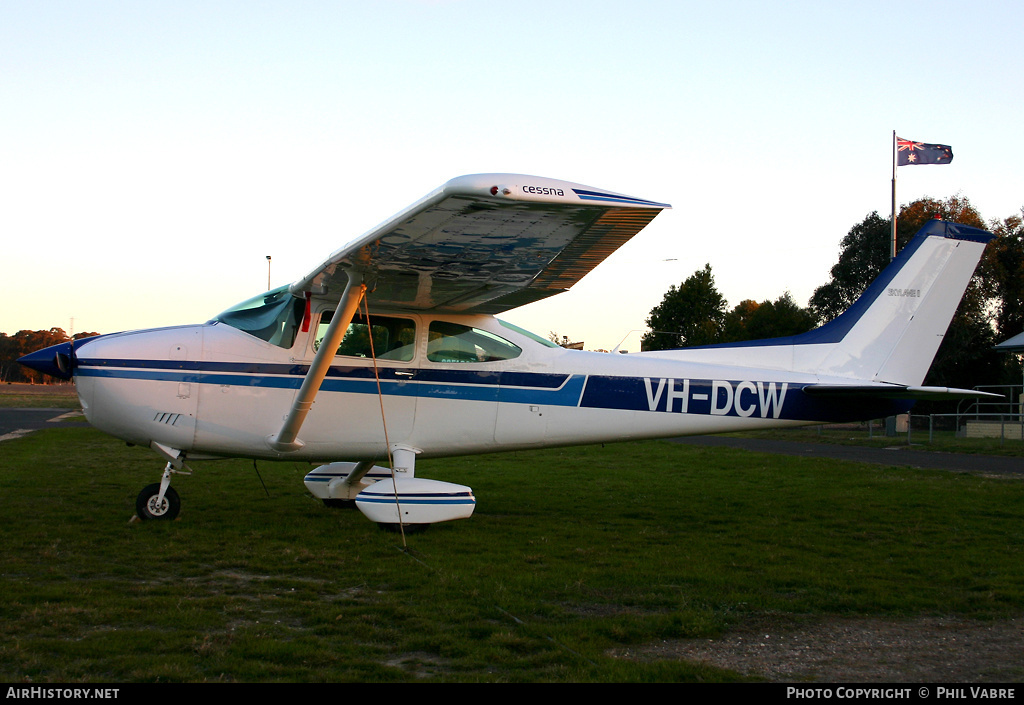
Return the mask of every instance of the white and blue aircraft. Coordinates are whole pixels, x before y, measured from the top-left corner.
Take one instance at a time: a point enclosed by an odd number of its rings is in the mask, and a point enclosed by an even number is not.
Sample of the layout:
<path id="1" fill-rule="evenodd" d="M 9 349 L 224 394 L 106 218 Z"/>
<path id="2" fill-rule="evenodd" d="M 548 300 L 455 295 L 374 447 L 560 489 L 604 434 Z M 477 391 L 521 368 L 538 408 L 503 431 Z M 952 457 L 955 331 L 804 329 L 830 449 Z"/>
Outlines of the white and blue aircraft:
<path id="1" fill-rule="evenodd" d="M 330 256 L 301 280 L 235 305 L 204 324 L 119 333 L 54 346 L 22 357 L 20 363 L 74 381 L 89 423 L 129 443 L 149 447 L 167 462 L 160 482 L 146 486 L 136 501 L 140 519 L 174 519 L 181 501 L 169 482 L 176 473 L 190 474 L 189 461 L 228 457 L 300 460 L 323 464 L 306 475 L 306 487 L 326 504 L 354 504 L 381 525 L 423 525 L 470 516 L 476 503 L 470 487 L 414 477 L 417 458 L 667 437 L 877 418 L 905 412 L 919 399 L 978 395 L 968 390 L 922 387 L 922 382 L 987 242 L 994 235 L 971 227 L 934 220 L 926 225 L 849 310 L 823 327 L 795 337 L 624 355 L 566 350 L 494 316 L 568 289 L 669 205 L 557 180 L 508 173 L 458 177 Z"/>

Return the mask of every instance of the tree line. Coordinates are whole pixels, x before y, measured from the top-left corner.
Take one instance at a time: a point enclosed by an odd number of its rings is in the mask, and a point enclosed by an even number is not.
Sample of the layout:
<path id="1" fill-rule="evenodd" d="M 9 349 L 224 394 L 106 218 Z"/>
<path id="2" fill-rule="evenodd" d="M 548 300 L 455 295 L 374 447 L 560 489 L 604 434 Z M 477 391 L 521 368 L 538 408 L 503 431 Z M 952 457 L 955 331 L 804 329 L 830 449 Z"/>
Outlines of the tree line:
<path id="1" fill-rule="evenodd" d="M 99 335 L 98 333 L 80 333 L 70 336 L 61 328 L 51 328 L 47 330 L 22 330 L 12 336 L 0 331 L 0 383 L 52 383 L 59 380 L 17 364 L 17 359 L 22 356 L 49 346 Z"/>
<path id="2" fill-rule="evenodd" d="M 716 288 L 710 263 L 677 285 L 672 285 L 647 319 L 649 331 L 642 339 L 642 350 L 656 350 L 795 335 L 826 323 L 847 309 L 890 262 L 891 244 L 891 219 L 873 212 L 853 227 L 841 241 L 838 262 L 831 268 L 828 281 L 816 288 L 806 307 L 798 306 L 787 291 L 773 301 L 743 300 L 731 309 Z M 1020 214 L 986 223 L 966 197 L 954 196 L 942 201 L 925 197 L 902 207 L 897 217 L 897 249 L 901 249 L 927 221 L 936 218 L 986 229 L 999 236 L 989 244 L 958 308 L 924 383 L 928 385 L 970 388 L 981 384 L 1021 384 L 1021 367 L 1016 357 L 995 351 L 992 346 L 1024 331 L 1024 208 Z"/>

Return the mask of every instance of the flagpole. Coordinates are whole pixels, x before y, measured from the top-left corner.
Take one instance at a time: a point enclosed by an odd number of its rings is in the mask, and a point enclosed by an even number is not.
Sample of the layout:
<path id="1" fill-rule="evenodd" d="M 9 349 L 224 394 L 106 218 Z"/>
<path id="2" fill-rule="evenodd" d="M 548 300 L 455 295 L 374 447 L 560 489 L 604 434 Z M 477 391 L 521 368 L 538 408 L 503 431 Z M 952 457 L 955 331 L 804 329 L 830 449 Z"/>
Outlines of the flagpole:
<path id="1" fill-rule="evenodd" d="M 896 178 L 897 168 L 896 145 L 896 133 L 894 129 L 893 134 L 892 155 L 893 159 L 892 178 L 891 211 L 891 259 L 894 259 L 896 255 Z"/>

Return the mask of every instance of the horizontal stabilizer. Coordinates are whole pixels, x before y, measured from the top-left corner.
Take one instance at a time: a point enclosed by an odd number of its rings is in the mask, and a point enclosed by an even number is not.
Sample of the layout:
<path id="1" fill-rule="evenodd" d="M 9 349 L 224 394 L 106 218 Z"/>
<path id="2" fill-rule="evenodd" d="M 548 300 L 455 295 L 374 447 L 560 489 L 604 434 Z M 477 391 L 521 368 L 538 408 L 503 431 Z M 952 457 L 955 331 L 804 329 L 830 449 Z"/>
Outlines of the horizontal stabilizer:
<path id="1" fill-rule="evenodd" d="M 841 385 L 813 384 L 803 387 L 803 392 L 809 396 L 826 397 L 852 397 L 881 399 L 924 400 L 936 401 L 975 398 L 1003 398 L 1003 395 L 973 390 L 944 387 L 892 385 Z"/>

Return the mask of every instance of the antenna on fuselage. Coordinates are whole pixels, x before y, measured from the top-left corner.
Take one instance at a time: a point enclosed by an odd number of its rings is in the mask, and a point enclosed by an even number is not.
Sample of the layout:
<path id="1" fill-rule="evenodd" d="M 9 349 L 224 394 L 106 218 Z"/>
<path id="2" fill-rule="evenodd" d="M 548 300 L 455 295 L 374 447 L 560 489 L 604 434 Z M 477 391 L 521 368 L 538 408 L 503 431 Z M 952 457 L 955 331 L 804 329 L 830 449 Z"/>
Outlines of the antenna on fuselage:
<path id="1" fill-rule="evenodd" d="M 618 353 L 621 347 L 629 336 L 636 332 L 640 332 L 646 329 L 633 329 L 628 332 L 620 341 L 610 352 L 613 353 Z"/>

